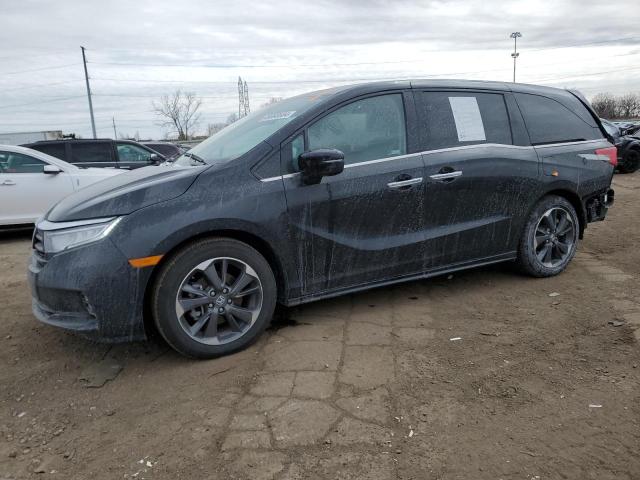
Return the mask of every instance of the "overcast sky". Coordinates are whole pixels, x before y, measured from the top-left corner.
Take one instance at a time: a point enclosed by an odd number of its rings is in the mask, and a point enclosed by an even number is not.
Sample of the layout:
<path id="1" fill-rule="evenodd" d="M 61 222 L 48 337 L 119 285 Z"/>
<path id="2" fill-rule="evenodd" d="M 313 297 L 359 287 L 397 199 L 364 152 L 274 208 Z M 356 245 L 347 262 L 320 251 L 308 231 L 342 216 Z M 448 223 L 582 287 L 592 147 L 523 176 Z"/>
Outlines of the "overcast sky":
<path id="1" fill-rule="evenodd" d="M 587 0 L 506 2 L 481 0 L 445 1 L 316 0 L 308 1 L 122 0 L 67 0 L 60 2 L 25 0 L 0 0 L 0 133 L 51 129 L 91 136 L 80 44 L 86 47 L 98 136 L 113 137 L 112 116 L 119 133 L 160 139 L 167 132 L 158 126 L 150 102 L 178 88 L 194 92 L 203 98 L 201 132 L 208 123 L 220 122 L 237 109 L 237 77 L 242 76 L 248 83 L 252 110 L 274 96 L 285 97 L 330 86 L 379 79 L 429 78 L 465 78 L 510 81 L 512 77 L 512 31 L 520 31 L 517 81 L 580 89 L 589 97 L 600 91 L 617 94 L 640 90 L 640 32 L 637 27 L 640 6 L 636 0 L 609 2 Z"/>

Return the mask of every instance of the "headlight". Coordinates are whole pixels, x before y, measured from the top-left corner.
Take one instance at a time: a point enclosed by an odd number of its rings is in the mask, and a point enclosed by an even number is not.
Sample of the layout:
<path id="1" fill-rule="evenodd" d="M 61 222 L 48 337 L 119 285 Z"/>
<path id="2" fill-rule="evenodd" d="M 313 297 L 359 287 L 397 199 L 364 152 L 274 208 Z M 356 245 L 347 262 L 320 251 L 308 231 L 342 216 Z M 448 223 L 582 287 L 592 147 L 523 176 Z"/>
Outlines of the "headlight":
<path id="1" fill-rule="evenodd" d="M 68 222 L 74 224 L 68 228 L 63 224 L 56 225 L 52 222 L 45 226 L 38 225 L 38 229 L 42 231 L 44 239 L 44 250 L 47 254 L 60 252 L 67 249 L 99 240 L 105 238 L 110 233 L 120 220 L 121 216 L 117 218 L 99 219 L 88 220 L 85 222 Z M 54 224 L 55 226 L 51 229 Z"/>

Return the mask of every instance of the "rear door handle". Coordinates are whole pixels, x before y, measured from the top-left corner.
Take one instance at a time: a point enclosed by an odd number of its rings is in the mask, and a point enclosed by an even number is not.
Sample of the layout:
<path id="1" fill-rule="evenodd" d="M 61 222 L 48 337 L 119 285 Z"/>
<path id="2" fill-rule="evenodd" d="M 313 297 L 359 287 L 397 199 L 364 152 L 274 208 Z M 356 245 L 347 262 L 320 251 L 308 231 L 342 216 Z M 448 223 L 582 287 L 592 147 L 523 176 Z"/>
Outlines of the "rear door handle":
<path id="1" fill-rule="evenodd" d="M 430 178 L 437 181 L 450 181 L 458 177 L 462 176 L 463 172 L 461 171 L 453 171 L 451 172 L 441 173 L 430 175 Z"/>
<path id="2" fill-rule="evenodd" d="M 16 185 L 15 181 L 7 179 L 2 182 L 1 185 L 8 186 Z"/>
<path id="3" fill-rule="evenodd" d="M 423 177 L 419 177 L 415 178 L 412 178 L 404 180 L 397 181 L 391 182 L 387 184 L 387 187 L 391 189 L 400 189 L 412 186 L 413 185 L 419 184 L 423 181 Z"/>

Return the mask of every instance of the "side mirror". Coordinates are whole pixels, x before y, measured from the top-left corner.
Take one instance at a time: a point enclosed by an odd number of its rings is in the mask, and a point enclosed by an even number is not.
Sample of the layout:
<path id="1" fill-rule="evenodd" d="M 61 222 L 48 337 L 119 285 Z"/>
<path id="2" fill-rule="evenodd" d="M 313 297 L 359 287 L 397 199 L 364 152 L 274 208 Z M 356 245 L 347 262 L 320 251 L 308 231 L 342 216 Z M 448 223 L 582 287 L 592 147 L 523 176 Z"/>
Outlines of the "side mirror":
<path id="1" fill-rule="evenodd" d="M 48 174 L 56 175 L 62 172 L 62 170 L 58 167 L 54 165 L 48 164 L 43 167 L 43 173 Z"/>
<path id="2" fill-rule="evenodd" d="M 316 184 L 320 182 L 322 177 L 336 175 L 340 173 L 344 170 L 344 153 L 336 149 L 318 149 L 311 151 L 302 153 L 298 158 L 298 166 L 303 175 L 303 182 L 307 185 Z"/>
<path id="3" fill-rule="evenodd" d="M 149 159 L 149 163 L 155 165 L 157 165 L 163 161 L 162 157 L 159 154 L 155 153 L 151 153 Z"/>

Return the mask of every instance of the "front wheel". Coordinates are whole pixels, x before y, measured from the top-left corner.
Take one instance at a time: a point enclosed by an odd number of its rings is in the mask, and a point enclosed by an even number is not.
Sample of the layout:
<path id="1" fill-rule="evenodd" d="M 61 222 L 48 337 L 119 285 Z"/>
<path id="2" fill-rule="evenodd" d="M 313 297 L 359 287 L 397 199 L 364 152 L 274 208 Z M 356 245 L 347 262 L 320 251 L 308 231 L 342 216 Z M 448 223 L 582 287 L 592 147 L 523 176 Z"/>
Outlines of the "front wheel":
<path id="1" fill-rule="evenodd" d="M 545 277 L 557 275 L 565 269 L 575 254 L 579 236 L 579 222 L 574 207 L 565 198 L 557 196 L 546 196 L 535 207 L 529 217 L 520 242 L 517 261 L 521 270 L 530 275 L 537 277 Z"/>
<path id="2" fill-rule="evenodd" d="M 275 307 L 277 291 L 273 273 L 268 263 L 261 254 L 248 245 L 233 239 L 213 238 L 198 241 L 188 246 L 173 256 L 162 266 L 153 289 L 152 300 L 152 311 L 155 323 L 161 335 L 173 348 L 184 355 L 200 358 L 212 358 L 228 354 L 244 348 L 254 342 L 269 324 Z"/>

